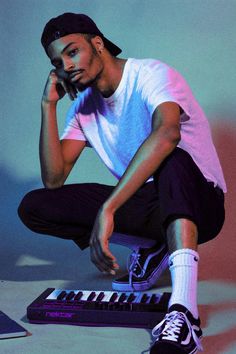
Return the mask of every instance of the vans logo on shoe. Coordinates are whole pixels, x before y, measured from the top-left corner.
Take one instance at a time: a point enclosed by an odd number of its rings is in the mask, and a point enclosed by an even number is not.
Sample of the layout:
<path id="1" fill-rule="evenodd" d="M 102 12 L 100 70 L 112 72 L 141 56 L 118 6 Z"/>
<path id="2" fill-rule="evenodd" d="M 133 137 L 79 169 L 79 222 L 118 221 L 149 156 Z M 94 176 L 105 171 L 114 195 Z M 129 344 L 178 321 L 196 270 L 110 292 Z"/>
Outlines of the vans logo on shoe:
<path id="1" fill-rule="evenodd" d="M 181 341 L 181 344 L 184 345 L 188 345 L 190 342 L 191 336 L 191 332 L 188 332 L 188 334 L 185 340 Z"/>
<path id="2" fill-rule="evenodd" d="M 185 340 L 181 341 L 181 344 L 184 345 L 188 345 L 190 343 L 191 337 L 191 333 L 189 330 L 188 335 Z M 192 330 L 199 331 L 199 327 L 195 325 L 192 325 Z"/>

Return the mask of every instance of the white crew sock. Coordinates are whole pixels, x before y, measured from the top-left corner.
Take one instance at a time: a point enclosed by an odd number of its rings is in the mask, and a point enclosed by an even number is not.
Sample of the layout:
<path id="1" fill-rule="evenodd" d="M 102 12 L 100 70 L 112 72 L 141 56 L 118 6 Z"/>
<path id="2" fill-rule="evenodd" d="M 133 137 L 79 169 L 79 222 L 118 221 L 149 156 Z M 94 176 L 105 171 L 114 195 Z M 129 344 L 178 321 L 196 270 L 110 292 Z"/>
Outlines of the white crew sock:
<path id="1" fill-rule="evenodd" d="M 186 307 L 192 314 L 196 318 L 198 318 L 197 297 L 197 284 L 198 266 L 199 256 L 197 252 L 193 250 L 189 249 L 181 249 L 172 253 L 169 258 L 169 268 L 171 273 L 172 285 L 172 294 L 169 303 L 169 307 L 174 304 L 180 304 Z"/>

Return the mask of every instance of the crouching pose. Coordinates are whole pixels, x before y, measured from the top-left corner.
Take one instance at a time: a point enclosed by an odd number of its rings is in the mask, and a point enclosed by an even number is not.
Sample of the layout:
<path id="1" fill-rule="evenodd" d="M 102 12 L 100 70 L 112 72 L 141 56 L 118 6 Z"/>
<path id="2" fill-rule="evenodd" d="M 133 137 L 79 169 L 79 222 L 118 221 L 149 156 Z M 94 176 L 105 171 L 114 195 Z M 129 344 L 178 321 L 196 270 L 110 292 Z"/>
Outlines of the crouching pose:
<path id="1" fill-rule="evenodd" d="M 197 289 L 197 275 L 199 258 L 197 250 L 198 244 L 206 242 L 217 236 L 224 222 L 224 193 L 226 189 L 221 167 L 213 144 L 208 123 L 204 113 L 195 99 L 187 83 L 177 71 L 159 60 L 150 59 L 118 58 L 122 50 L 105 37 L 89 17 L 81 14 L 65 13 L 47 22 L 42 35 L 42 44 L 54 68 L 49 74 L 42 98 L 42 121 L 40 137 L 40 156 L 42 179 L 45 188 L 32 191 L 25 196 L 19 207 L 19 215 L 24 224 L 35 232 L 73 240 L 82 249 L 90 247 L 92 261 L 100 271 L 114 274 L 118 267 L 116 259 L 109 249 L 109 241 L 114 232 L 126 235 L 128 244 L 131 236 L 153 242 L 150 247 L 136 247 L 131 256 L 127 274 L 112 281 L 113 289 L 122 291 L 147 290 L 153 286 L 164 269 L 169 266 L 172 282 L 172 292 L 167 313 L 163 321 L 153 328 L 154 343 L 150 353 L 194 353 L 201 348 L 200 339 L 202 335 L 196 297 Z M 92 147 L 118 181 L 115 187 L 96 183 L 64 184 L 72 168 L 86 146 Z M 73 101 L 68 113 L 63 134 L 59 137 L 57 119 L 57 103 L 67 93 Z"/>

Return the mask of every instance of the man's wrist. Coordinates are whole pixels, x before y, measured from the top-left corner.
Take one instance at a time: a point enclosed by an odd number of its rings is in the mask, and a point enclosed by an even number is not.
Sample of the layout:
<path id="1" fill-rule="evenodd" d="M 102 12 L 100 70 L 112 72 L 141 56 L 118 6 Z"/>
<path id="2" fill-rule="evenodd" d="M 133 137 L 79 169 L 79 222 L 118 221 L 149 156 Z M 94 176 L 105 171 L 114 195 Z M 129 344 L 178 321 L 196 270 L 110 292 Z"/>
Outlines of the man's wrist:
<path id="1" fill-rule="evenodd" d="M 117 209 L 115 205 L 112 200 L 109 200 L 109 199 L 103 204 L 102 209 L 103 212 L 107 212 L 112 214 L 114 215 Z"/>
<path id="2" fill-rule="evenodd" d="M 53 101 L 47 100 L 47 99 L 43 97 L 41 101 L 41 105 L 44 109 L 44 107 L 46 108 L 50 106 L 56 106 L 58 102 L 59 101 Z"/>

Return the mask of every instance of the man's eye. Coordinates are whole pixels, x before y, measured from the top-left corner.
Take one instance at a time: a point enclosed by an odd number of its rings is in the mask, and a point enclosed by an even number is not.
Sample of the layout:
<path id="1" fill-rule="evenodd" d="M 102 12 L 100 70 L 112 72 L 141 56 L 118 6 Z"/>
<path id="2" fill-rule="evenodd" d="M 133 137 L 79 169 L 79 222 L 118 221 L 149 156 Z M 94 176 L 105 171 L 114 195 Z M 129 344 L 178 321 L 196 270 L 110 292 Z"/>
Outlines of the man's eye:
<path id="1" fill-rule="evenodd" d="M 73 49 L 69 51 L 68 55 L 71 57 L 72 57 L 78 53 L 78 49 Z"/>

